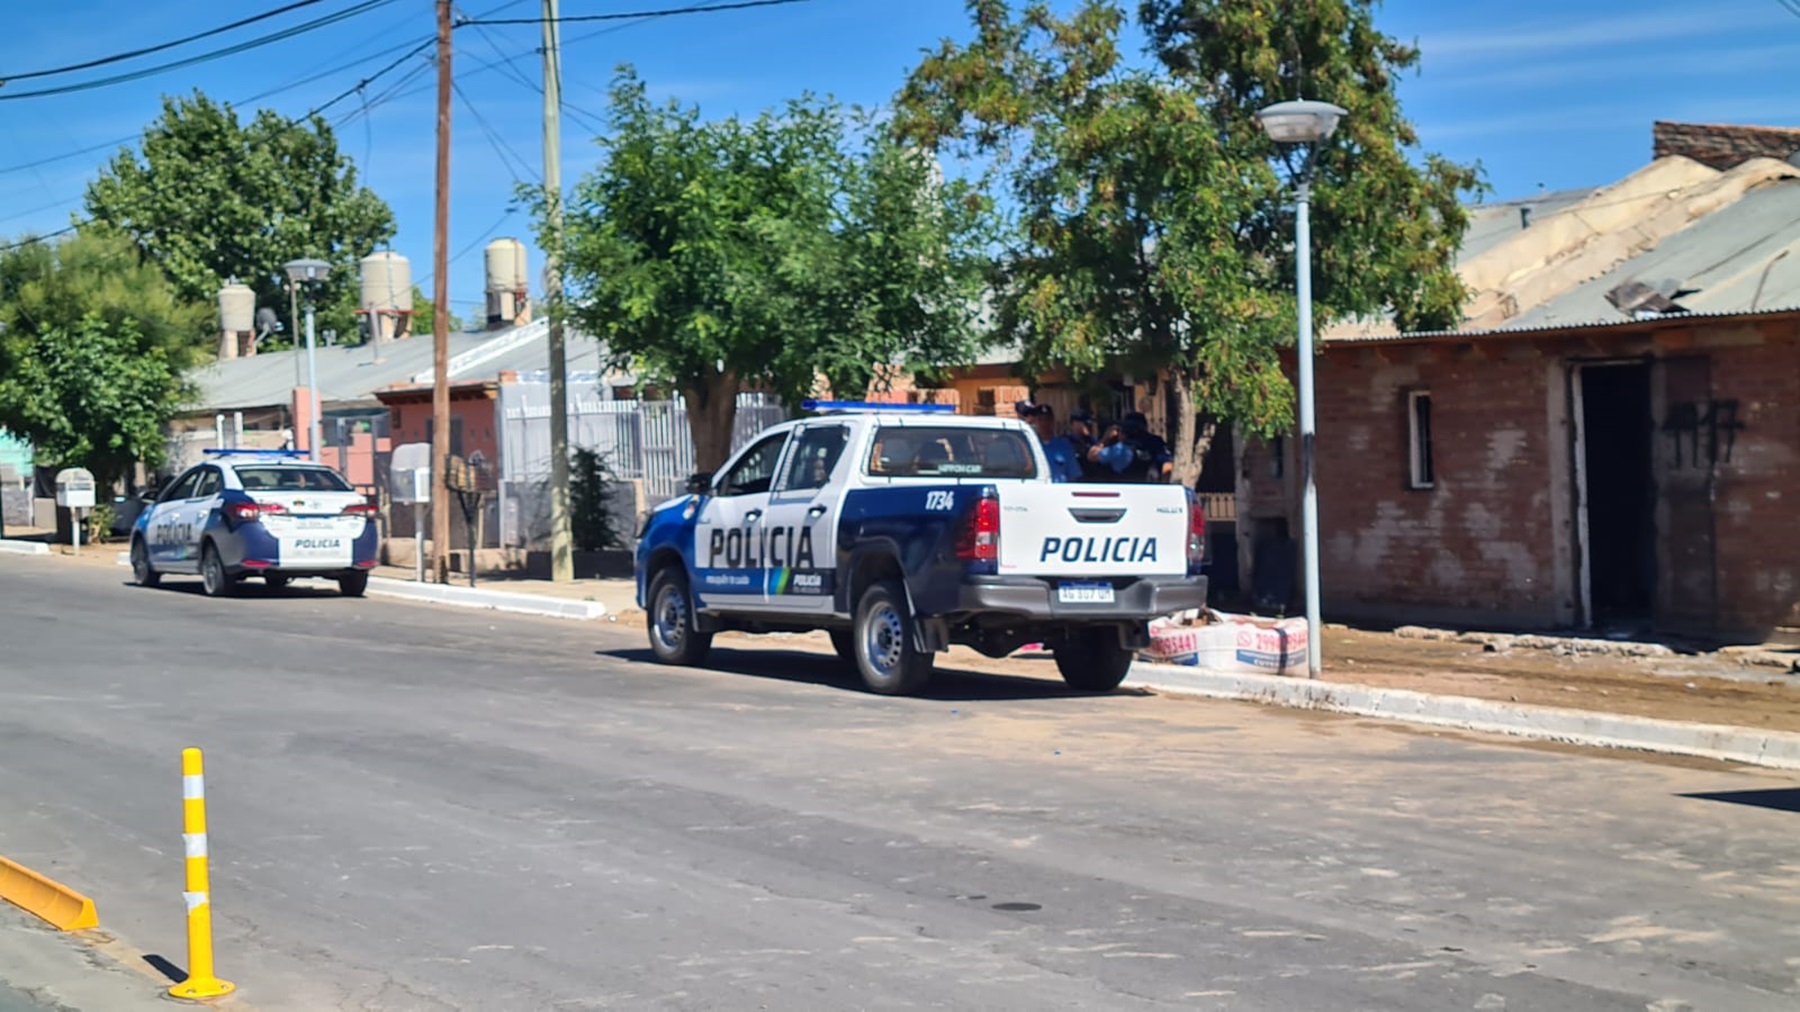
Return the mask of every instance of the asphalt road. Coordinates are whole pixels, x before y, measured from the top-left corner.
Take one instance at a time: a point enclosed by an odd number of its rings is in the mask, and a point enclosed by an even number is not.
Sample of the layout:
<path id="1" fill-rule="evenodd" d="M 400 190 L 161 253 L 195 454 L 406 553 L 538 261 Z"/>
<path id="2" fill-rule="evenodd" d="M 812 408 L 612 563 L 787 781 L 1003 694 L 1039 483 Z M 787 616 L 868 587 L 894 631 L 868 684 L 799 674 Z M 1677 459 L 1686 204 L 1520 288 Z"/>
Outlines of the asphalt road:
<path id="1" fill-rule="evenodd" d="M 649 666 L 636 632 L 299 591 L 211 601 L 181 583 L 155 592 L 124 586 L 124 569 L 0 556 L 0 852 L 91 892 L 127 963 L 183 964 L 179 749 L 206 748 L 220 975 L 239 983 L 242 1003 L 265 1009 L 887 1008 L 1574 1009 L 1793 1009 L 1800 1003 L 1800 779 L 1434 735 L 1351 719 L 1137 695 L 1069 697 L 1054 678 L 942 677 L 928 699 L 865 696 L 824 656 L 723 650 L 718 672 Z M 69 982 L 37 960 L 8 959 L 0 943 L 0 985 L 57 996 Z"/>

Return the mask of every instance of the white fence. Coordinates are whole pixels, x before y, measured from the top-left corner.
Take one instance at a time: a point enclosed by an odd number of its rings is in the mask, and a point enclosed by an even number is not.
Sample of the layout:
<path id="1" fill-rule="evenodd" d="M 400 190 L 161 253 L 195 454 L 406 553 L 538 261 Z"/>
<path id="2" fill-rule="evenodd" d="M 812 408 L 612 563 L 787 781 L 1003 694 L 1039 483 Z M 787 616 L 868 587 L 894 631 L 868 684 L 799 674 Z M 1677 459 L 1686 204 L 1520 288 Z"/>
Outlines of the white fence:
<path id="1" fill-rule="evenodd" d="M 686 408 L 681 401 L 613 400 L 605 396 L 596 376 L 574 376 L 569 385 L 569 446 L 598 452 L 622 483 L 630 483 L 632 494 L 616 497 L 612 508 L 621 529 L 634 530 L 641 488 L 641 501 L 649 505 L 680 494 L 696 467 Z M 501 546 L 512 548 L 540 548 L 549 537 L 550 412 L 548 383 L 527 381 L 501 385 L 496 412 L 500 441 Z M 742 446 L 763 429 L 788 417 L 776 398 L 744 393 L 739 396 L 732 450 Z"/>

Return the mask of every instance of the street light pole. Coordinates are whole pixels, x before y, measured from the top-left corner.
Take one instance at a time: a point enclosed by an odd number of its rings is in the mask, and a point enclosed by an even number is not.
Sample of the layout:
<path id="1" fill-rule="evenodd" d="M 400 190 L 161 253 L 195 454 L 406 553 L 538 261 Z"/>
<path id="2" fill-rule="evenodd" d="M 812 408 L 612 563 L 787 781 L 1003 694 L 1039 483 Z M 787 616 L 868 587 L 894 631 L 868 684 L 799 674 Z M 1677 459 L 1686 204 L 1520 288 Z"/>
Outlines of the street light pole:
<path id="1" fill-rule="evenodd" d="M 1305 145 L 1304 162 L 1297 179 L 1296 226 L 1297 374 L 1302 487 L 1302 569 L 1308 637 L 1308 676 L 1317 680 L 1322 674 L 1322 639 L 1318 509 L 1316 481 L 1316 428 L 1314 371 L 1315 362 L 1311 272 L 1310 198 L 1312 177 L 1319 143 L 1330 137 L 1347 111 L 1330 103 L 1303 100 L 1277 103 L 1257 113 L 1263 127 L 1275 143 Z"/>
<path id="2" fill-rule="evenodd" d="M 315 337 L 315 310 L 310 287 L 306 306 L 305 327 L 309 393 L 311 406 L 308 439 L 310 460 L 317 462 L 321 459 L 320 443 L 321 435 L 321 403 L 316 370 Z"/>
<path id="3" fill-rule="evenodd" d="M 1315 438 L 1316 431 L 1310 243 L 1310 196 L 1311 172 L 1314 150 L 1309 148 L 1306 156 L 1307 164 L 1297 187 L 1296 242 L 1298 317 L 1298 383 L 1300 447 L 1302 459 L 1302 502 L 1303 570 L 1308 641 L 1309 678 L 1319 678 L 1322 672 L 1322 651 Z"/>
<path id="4" fill-rule="evenodd" d="M 308 429 L 308 457 L 317 463 L 321 458 L 320 444 L 321 436 L 321 402 L 316 370 L 314 286 L 327 278 L 331 264 L 319 259 L 298 259 L 283 265 L 292 286 L 296 290 L 302 285 L 306 286 L 305 339 L 307 361 L 310 414 Z"/>

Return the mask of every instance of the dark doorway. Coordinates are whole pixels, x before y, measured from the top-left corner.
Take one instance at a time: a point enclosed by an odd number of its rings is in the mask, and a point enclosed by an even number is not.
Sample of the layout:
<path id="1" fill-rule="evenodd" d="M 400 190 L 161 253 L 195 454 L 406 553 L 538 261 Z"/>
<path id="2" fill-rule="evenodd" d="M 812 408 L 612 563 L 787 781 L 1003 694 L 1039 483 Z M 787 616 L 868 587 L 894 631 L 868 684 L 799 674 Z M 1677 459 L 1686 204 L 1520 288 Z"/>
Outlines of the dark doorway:
<path id="1" fill-rule="evenodd" d="M 1649 365 L 1584 365 L 1579 371 L 1583 463 L 1585 471 L 1586 556 L 1591 620 L 1597 625 L 1627 624 L 1650 618 L 1655 600 L 1656 558 L 1654 536 L 1653 428 Z"/>

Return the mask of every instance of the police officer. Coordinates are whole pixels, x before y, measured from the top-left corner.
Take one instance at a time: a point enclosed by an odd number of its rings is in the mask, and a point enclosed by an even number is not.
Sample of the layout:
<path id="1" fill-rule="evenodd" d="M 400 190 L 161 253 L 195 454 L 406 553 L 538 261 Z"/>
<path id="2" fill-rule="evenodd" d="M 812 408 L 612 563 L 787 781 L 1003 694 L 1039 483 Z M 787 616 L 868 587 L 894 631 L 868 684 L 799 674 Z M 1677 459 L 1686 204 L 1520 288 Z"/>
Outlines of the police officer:
<path id="1" fill-rule="evenodd" d="M 1073 482 L 1081 480 L 1083 471 L 1074 445 L 1068 437 L 1057 434 L 1053 407 L 1047 404 L 1039 404 L 1029 401 L 1020 401 L 1015 404 L 1016 414 L 1035 429 L 1049 462 L 1051 479 L 1056 482 Z"/>
<path id="2" fill-rule="evenodd" d="M 1171 479 L 1173 468 L 1173 456 L 1171 448 L 1161 437 L 1149 431 L 1146 415 L 1133 411 L 1123 417 L 1121 429 L 1125 443 L 1131 447 L 1132 457 L 1119 476 L 1122 481 L 1142 483 L 1166 483 Z"/>
<path id="3" fill-rule="evenodd" d="M 1092 412 L 1085 408 L 1078 407 L 1071 414 L 1065 437 L 1073 448 L 1081 473 L 1081 480 L 1090 482 L 1104 480 L 1092 453 L 1097 443 Z"/>

